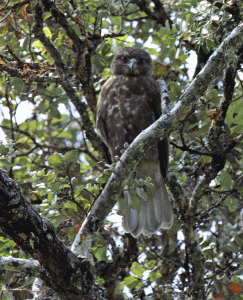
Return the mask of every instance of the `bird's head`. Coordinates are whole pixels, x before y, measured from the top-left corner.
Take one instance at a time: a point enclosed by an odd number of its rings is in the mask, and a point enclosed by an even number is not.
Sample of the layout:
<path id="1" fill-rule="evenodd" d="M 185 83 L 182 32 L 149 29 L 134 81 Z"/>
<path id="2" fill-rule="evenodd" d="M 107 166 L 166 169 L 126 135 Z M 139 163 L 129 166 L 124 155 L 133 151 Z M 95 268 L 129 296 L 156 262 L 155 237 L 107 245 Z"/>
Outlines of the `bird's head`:
<path id="1" fill-rule="evenodd" d="M 137 48 L 133 47 L 126 47 L 117 51 L 112 62 L 111 67 L 111 74 L 114 75 L 121 75 L 137 77 L 138 76 L 152 76 L 152 71 L 153 67 L 151 58 L 149 54 L 145 51 L 142 49 Z"/>

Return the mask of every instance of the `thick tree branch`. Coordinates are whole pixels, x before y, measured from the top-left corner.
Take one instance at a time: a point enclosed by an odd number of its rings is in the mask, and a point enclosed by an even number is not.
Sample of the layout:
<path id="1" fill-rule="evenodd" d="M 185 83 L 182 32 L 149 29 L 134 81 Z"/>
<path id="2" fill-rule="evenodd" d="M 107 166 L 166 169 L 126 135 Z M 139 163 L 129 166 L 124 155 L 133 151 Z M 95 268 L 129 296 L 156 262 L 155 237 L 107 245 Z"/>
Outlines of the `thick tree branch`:
<path id="1" fill-rule="evenodd" d="M 13 241 L 27 253 L 35 259 L 45 268 L 41 274 L 43 279 L 51 288 L 55 290 L 61 299 L 103 299 L 103 292 L 96 286 L 90 264 L 88 261 L 80 259 L 67 248 L 64 244 L 57 236 L 53 225 L 48 220 L 43 218 L 33 209 L 31 205 L 23 196 L 18 185 L 9 178 L 3 170 L 0 170 L 0 226 L 2 231 L 13 239 Z"/>
<path id="2" fill-rule="evenodd" d="M 178 209 L 178 217 L 180 216 L 183 218 L 187 211 L 189 206 L 189 200 L 183 192 L 183 190 L 181 186 L 178 182 L 175 175 L 173 173 L 168 175 L 167 184 L 175 200 L 176 206 Z M 183 220 L 184 222 L 184 219 Z"/>
<path id="3" fill-rule="evenodd" d="M 189 281 L 190 287 L 189 295 L 190 294 L 192 300 L 197 300 L 199 299 L 206 300 L 205 289 L 205 284 L 203 279 L 205 274 L 204 259 L 200 246 L 199 241 L 198 233 L 195 229 L 192 219 L 188 219 L 188 221 L 184 223 L 183 232 L 185 237 L 186 251 L 190 261 L 192 265 L 188 266 L 190 269 Z"/>
<path id="4" fill-rule="evenodd" d="M 44 300 L 45 298 L 45 290 L 43 288 L 43 281 L 41 279 L 37 278 L 36 278 L 33 283 L 32 287 L 33 297 L 34 295 L 33 299 L 36 300 Z"/>

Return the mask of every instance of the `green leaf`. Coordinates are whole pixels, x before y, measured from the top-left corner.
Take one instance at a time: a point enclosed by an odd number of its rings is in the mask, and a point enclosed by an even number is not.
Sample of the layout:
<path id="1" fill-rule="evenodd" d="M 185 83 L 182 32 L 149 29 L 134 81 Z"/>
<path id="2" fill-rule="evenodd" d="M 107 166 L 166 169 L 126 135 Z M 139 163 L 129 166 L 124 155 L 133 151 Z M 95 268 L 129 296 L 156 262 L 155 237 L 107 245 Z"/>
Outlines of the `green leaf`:
<path id="1" fill-rule="evenodd" d="M 51 39 L 52 38 L 52 34 L 50 29 L 48 27 L 44 27 L 43 30 L 46 36 Z"/>
<path id="2" fill-rule="evenodd" d="M 229 196 L 229 198 L 228 196 L 224 202 L 226 206 L 227 205 L 231 213 L 232 212 L 237 211 L 239 209 L 239 205 L 237 200 L 236 199 Z"/>
<path id="3" fill-rule="evenodd" d="M 55 118 L 55 117 L 51 120 L 51 124 L 55 124 L 60 122 L 67 118 L 67 116 L 65 115 L 60 115 L 60 117 L 59 118 Z"/>
<path id="4" fill-rule="evenodd" d="M 241 134 L 243 131 L 243 124 L 238 124 L 240 125 L 237 125 L 232 128 L 231 129 L 231 133 L 234 134 Z"/>
<path id="5" fill-rule="evenodd" d="M 243 124 L 243 113 L 241 113 L 237 115 L 233 120 L 234 123 L 237 124 Z"/>
<path id="6" fill-rule="evenodd" d="M 150 278 L 150 282 L 153 282 L 159 278 L 162 277 L 161 273 L 157 270 L 158 271 L 151 272 L 150 275 L 149 280 Z"/>
<path id="7" fill-rule="evenodd" d="M 51 105 L 50 110 L 50 117 L 52 118 L 56 118 L 60 119 L 61 117 L 61 115 L 59 111 L 57 106 L 55 105 Z"/>
<path id="8" fill-rule="evenodd" d="M 35 48 L 38 48 L 43 51 L 45 48 L 43 44 L 38 40 L 33 43 L 33 44 Z"/>
<path id="9" fill-rule="evenodd" d="M 64 208 L 69 208 L 75 210 L 73 211 L 77 211 L 77 204 L 73 202 L 69 201 L 65 203 Z"/>
<path id="10" fill-rule="evenodd" d="M 48 158 L 48 161 L 51 167 L 55 167 L 54 168 L 63 166 L 64 165 L 64 161 L 63 156 L 62 156 L 59 154 L 54 154 Z"/>
<path id="11" fill-rule="evenodd" d="M 105 45 L 102 49 L 102 56 L 104 56 L 108 54 L 111 50 L 111 45 L 109 44 L 105 44 Z"/>
<path id="12" fill-rule="evenodd" d="M 155 267 L 156 261 L 154 260 L 150 260 L 147 264 L 147 268 L 151 269 Z"/>
<path id="13" fill-rule="evenodd" d="M 238 234 L 235 238 L 236 242 L 238 243 L 241 248 L 243 248 L 243 233 Z"/>
<path id="14" fill-rule="evenodd" d="M 241 114 L 239 113 L 243 113 L 243 106 L 241 100 L 240 102 L 235 104 L 233 109 L 234 113 Z"/>
<path id="15" fill-rule="evenodd" d="M 79 157 L 79 152 L 76 150 L 72 150 L 70 151 L 66 153 L 65 152 L 64 159 L 64 160 L 67 165 L 72 165 L 70 164 L 76 163 Z"/>
<path id="16" fill-rule="evenodd" d="M 191 17 L 191 13 L 188 13 L 186 16 L 186 27 L 190 21 Z"/>
<path id="17" fill-rule="evenodd" d="M 232 105 L 230 105 L 227 111 L 226 117 L 225 119 L 225 123 L 229 126 L 232 124 L 233 120 L 233 110 Z"/>
<path id="18" fill-rule="evenodd" d="M 128 276 L 130 277 L 126 277 L 124 280 L 124 281 L 126 285 L 129 289 L 138 288 L 141 282 L 137 277 L 133 276 Z"/>
<path id="19" fill-rule="evenodd" d="M 9 147 L 8 149 L 4 144 L 0 144 L 0 155 L 7 155 L 9 151 Z"/>
<path id="20" fill-rule="evenodd" d="M 99 176 L 98 175 L 97 181 L 101 184 L 102 184 L 106 183 L 109 178 L 111 174 L 111 170 L 109 169 L 105 169 L 103 173 Z"/>
<path id="21" fill-rule="evenodd" d="M 223 170 L 222 170 L 220 174 L 219 179 L 221 185 L 223 189 L 228 190 L 231 188 L 232 184 L 232 180 L 230 174 L 229 174 Z"/>
<path id="22" fill-rule="evenodd" d="M 180 96 L 181 92 L 181 88 L 176 82 L 172 82 L 170 85 L 170 93 L 169 91 L 170 96 L 174 102 L 175 101 L 176 101 L 179 96 Z"/>
<path id="23" fill-rule="evenodd" d="M 73 163 L 70 167 L 69 171 L 69 175 L 72 177 L 78 176 L 80 173 L 80 164 L 78 163 Z"/>
<path id="24" fill-rule="evenodd" d="M 100 260 L 106 260 L 107 258 L 107 248 L 105 247 L 101 247 L 103 248 L 97 248 L 94 254 L 97 259 Z"/>
<path id="25" fill-rule="evenodd" d="M 0 36 L 4 36 L 8 31 L 9 27 L 7 26 L 3 26 L 1 27 L 0 28 Z"/>
<path id="26" fill-rule="evenodd" d="M 142 278 L 143 272 L 146 270 L 142 267 L 141 267 L 139 263 L 135 262 L 132 264 L 132 265 L 131 269 L 132 273 L 140 278 Z"/>
<path id="27" fill-rule="evenodd" d="M 45 21 L 47 19 L 52 16 L 51 12 L 45 12 L 44 15 L 43 20 Z"/>
<path id="28" fill-rule="evenodd" d="M 207 49 L 211 50 L 215 50 L 216 46 L 215 48 L 215 44 L 211 39 L 207 39 L 206 41 L 206 45 Z"/>
<path id="29" fill-rule="evenodd" d="M 72 134 L 70 132 L 66 131 L 63 131 L 57 135 L 59 136 L 57 137 L 62 138 L 60 137 L 65 138 L 72 139 Z"/>

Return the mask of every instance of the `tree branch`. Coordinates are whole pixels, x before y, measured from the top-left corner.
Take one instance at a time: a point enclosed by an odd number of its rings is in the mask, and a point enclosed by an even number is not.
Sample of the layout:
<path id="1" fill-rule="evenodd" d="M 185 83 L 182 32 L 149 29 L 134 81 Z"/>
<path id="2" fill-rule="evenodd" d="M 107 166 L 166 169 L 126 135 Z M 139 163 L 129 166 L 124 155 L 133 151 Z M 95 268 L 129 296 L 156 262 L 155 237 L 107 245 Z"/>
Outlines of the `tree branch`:
<path id="1" fill-rule="evenodd" d="M 166 12 L 164 8 L 163 4 L 164 3 L 159 0 L 153 0 L 153 2 L 155 6 L 153 11 L 150 10 L 147 6 L 147 5 L 146 1 L 133 1 L 139 8 L 142 11 L 146 13 L 149 17 L 157 22 L 157 23 L 163 25 L 161 26 L 165 26 L 166 20 L 168 20 L 170 25 L 171 26 L 172 26 L 172 22 L 169 16 Z"/>
<path id="2" fill-rule="evenodd" d="M 16 270 L 22 272 L 29 272 L 29 271 L 33 272 L 37 272 L 40 270 L 41 266 L 37 260 L 29 259 L 25 259 L 15 258 L 11 256 L 6 257 L 2 256 L 0 256 L 0 269 L 6 269 L 4 270 L 14 271 Z"/>
<path id="3" fill-rule="evenodd" d="M 34 210 L 29 202 L 25 199 L 16 183 L 7 177 L 6 173 L 0 169 L 0 226 L 2 231 L 13 239 L 13 241 L 27 253 L 35 259 L 45 268 L 41 274 L 43 280 L 54 290 L 55 290 L 61 299 L 103 299 L 103 292 L 96 286 L 94 276 L 91 270 L 90 262 L 80 259 L 67 248 L 64 244 L 57 236 L 53 225 L 48 220 L 43 218 Z"/>
<path id="4" fill-rule="evenodd" d="M 61 84 L 63 88 L 81 116 L 87 137 L 92 144 L 95 149 L 100 152 L 102 157 L 106 158 L 106 152 L 104 148 L 104 145 L 93 129 L 93 124 L 90 117 L 87 105 L 78 97 L 76 92 L 71 83 L 67 74 L 66 66 L 65 65 L 60 54 L 51 42 L 48 37 L 44 34 L 43 29 L 43 19 L 42 14 L 43 12 L 41 6 L 38 4 L 36 4 L 35 9 L 35 26 L 33 27 L 33 31 L 35 35 L 42 43 L 48 51 L 50 55 L 54 61 L 57 67 L 60 74 Z"/>
<path id="5" fill-rule="evenodd" d="M 51 83 L 60 84 L 61 81 L 59 77 L 57 77 L 51 76 L 53 77 L 45 76 L 40 76 L 35 74 L 31 69 L 27 71 L 23 72 L 16 68 L 12 67 L 7 64 L 0 63 L 0 72 L 7 72 L 10 76 L 14 77 L 21 78 L 26 81 L 27 79 L 27 82 L 32 82 Z"/>
<path id="6" fill-rule="evenodd" d="M 211 150 L 212 154 L 212 162 L 199 181 L 193 192 L 190 202 L 191 212 L 194 215 L 196 212 L 201 199 L 201 195 L 210 182 L 216 177 L 219 171 L 223 169 L 226 161 L 226 157 L 229 152 L 237 143 L 234 141 L 227 145 L 222 145 L 224 144 L 218 142 L 220 139 L 224 140 L 229 137 L 224 122 L 228 108 L 232 101 L 233 94 L 235 82 L 236 69 L 235 66 L 237 64 L 237 60 L 234 59 L 232 63 L 226 70 L 224 82 L 224 94 L 225 96 L 219 105 L 216 115 L 212 123 L 208 136 L 209 143 Z M 231 55 L 234 57 L 234 54 Z"/>

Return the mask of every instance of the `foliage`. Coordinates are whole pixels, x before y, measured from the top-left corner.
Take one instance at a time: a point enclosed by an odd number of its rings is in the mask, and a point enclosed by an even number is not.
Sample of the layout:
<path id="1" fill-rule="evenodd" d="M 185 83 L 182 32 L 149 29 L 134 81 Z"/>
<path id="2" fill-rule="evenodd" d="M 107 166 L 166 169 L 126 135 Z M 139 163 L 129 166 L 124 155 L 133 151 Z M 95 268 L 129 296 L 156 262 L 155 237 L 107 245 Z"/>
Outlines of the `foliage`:
<path id="1" fill-rule="evenodd" d="M 194 67 L 196 76 L 212 53 L 243 18 L 242 4 L 238 0 L 221 2 L 198 0 L 160 1 L 156 0 L 136 1 L 78 0 L 66 1 L 21 1 L 9 0 L 0 7 L 1 20 L 0 35 L 0 98 L 2 118 L 1 124 L 0 165 L 21 187 L 24 194 L 40 214 L 52 222 L 63 241 L 70 246 L 74 240 L 77 230 L 103 188 L 110 175 L 109 157 L 95 130 L 96 100 L 102 85 L 110 75 L 109 67 L 114 53 L 119 47 L 132 45 L 145 48 L 153 57 L 155 78 L 163 77 L 167 83 L 173 107 L 190 81 L 188 70 Z M 151 237 L 139 237 L 137 241 L 138 251 L 134 252 L 126 266 L 120 264 L 110 276 L 119 281 L 125 299 L 204 299 L 196 295 L 209 299 L 241 299 L 243 267 L 242 249 L 243 245 L 242 182 L 243 167 L 242 152 L 243 109 L 242 53 L 235 58 L 235 66 L 217 77 L 200 100 L 197 107 L 171 135 L 170 172 L 168 186 L 173 205 L 175 217 L 174 224 L 170 230 L 161 232 Z M 119 294 L 115 289 L 111 292 L 109 278 L 100 275 L 98 266 L 100 262 L 111 264 L 121 254 L 125 253 L 128 239 L 119 223 L 107 219 L 104 227 L 92 246 L 90 258 L 93 264 L 98 283 L 115 295 Z M 30 289 L 34 276 L 0 270 L 0 281 L 3 299 L 20 298 L 21 291 L 15 292 L 14 288 Z M 30 258 L 2 233 L 0 237 L 0 255 Z M 214 164 L 215 159 L 223 162 L 207 184 L 203 185 L 197 198 L 194 194 L 203 177 Z M 197 62 L 186 63 L 191 51 L 197 55 Z M 198 199 L 194 210 L 190 210 L 190 202 L 194 199 Z M 22 278 L 19 282 L 13 278 L 18 275 Z M 214 148 L 215 138 L 219 146 Z M 114 221 L 115 212 L 110 212 Z M 187 202 L 181 203 L 180 196 Z"/>

